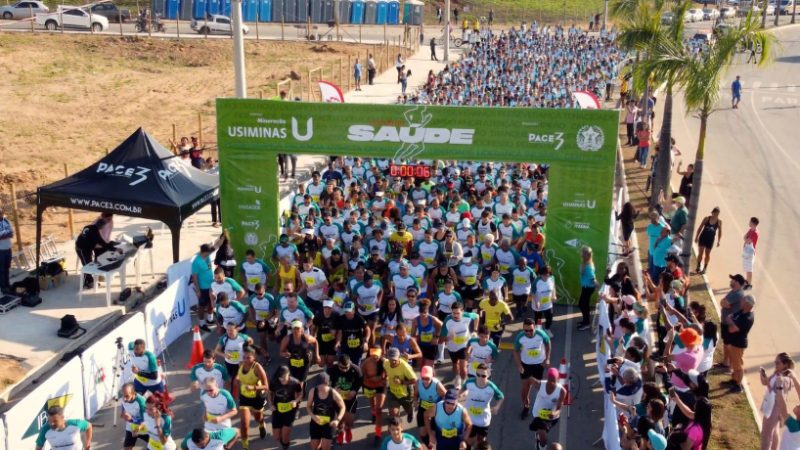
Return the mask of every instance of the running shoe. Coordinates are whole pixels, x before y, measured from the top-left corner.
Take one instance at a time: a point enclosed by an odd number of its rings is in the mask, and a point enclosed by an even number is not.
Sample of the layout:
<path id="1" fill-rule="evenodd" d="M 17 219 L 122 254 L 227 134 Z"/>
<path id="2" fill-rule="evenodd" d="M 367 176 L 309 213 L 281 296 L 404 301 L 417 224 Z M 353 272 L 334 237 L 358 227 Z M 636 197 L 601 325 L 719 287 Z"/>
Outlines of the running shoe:
<path id="1" fill-rule="evenodd" d="M 348 443 L 348 444 L 352 442 L 352 430 L 349 428 L 348 427 L 345 431 L 345 442 Z"/>
<path id="2" fill-rule="evenodd" d="M 523 420 L 524 420 L 529 417 L 528 416 L 530 412 L 530 407 L 523 407 L 523 408 L 520 414 L 520 419 Z"/>

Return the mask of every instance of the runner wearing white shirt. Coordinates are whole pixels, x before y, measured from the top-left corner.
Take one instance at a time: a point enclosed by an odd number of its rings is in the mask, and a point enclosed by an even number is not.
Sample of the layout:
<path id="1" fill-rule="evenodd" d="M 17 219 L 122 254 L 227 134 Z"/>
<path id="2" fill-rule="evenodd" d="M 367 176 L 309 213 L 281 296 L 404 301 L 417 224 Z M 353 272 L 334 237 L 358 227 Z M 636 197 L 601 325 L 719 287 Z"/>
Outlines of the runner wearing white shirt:
<path id="1" fill-rule="evenodd" d="M 234 300 L 240 300 L 244 298 L 245 294 L 245 290 L 234 279 L 225 277 L 224 269 L 218 267 L 214 272 L 214 280 L 211 285 L 211 298 L 214 303 L 220 293 L 226 293 L 229 299 Z"/>
<path id="2" fill-rule="evenodd" d="M 407 301 L 406 292 L 407 294 L 408 289 L 413 287 L 419 289 L 419 284 L 415 278 L 409 274 L 409 264 L 403 261 L 399 266 L 399 273 L 392 276 L 390 286 L 391 291 L 395 298 L 397 298 L 401 305 L 404 305 Z"/>
<path id="3" fill-rule="evenodd" d="M 557 295 L 555 287 L 555 281 L 548 266 L 544 266 L 539 269 L 539 278 L 537 278 L 533 286 L 533 301 L 534 319 L 538 322 L 541 318 L 545 319 L 544 328 L 549 337 L 553 337 L 552 331 L 550 331 L 553 319 L 553 304 L 557 299 Z"/>
<path id="4" fill-rule="evenodd" d="M 479 363 L 476 368 L 476 375 L 465 382 L 461 394 L 463 407 L 467 410 L 472 422 L 472 427 L 469 435 L 466 440 L 468 445 L 474 446 L 487 439 L 492 416 L 498 414 L 502 406 L 504 395 L 500 390 L 489 378 L 489 370 L 484 363 Z M 492 400 L 496 402 L 494 407 L 491 406 Z"/>
<path id="5" fill-rule="evenodd" d="M 223 365 L 216 363 L 213 351 L 207 348 L 203 353 L 203 362 L 192 367 L 190 371 L 191 389 L 192 391 L 200 389 L 207 378 L 214 378 L 218 386 L 224 386 L 224 382 L 228 380 L 229 376 L 227 370 Z"/>
<path id="6" fill-rule="evenodd" d="M 65 419 L 63 408 L 57 406 L 53 406 L 47 410 L 47 423 L 42 426 L 36 441 L 36 450 L 43 450 L 45 443 L 49 444 L 52 449 L 63 450 L 89 450 L 92 439 L 92 425 L 84 419 Z M 85 442 L 82 438 L 81 434 L 85 434 Z"/>
<path id="7" fill-rule="evenodd" d="M 145 404 L 145 398 L 135 392 L 134 387 L 132 383 L 127 383 L 121 388 L 120 409 L 120 418 L 125 421 L 125 435 L 122 447 L 126 450 L 132 450 L 136 444 L 137 440 L 148 441 L 147 435 L 139 435 L 139 429 L 144 420 Z"/>
<path id="8" fill-rule="evenodd" d="M 419 306 L 417 302 L 417 298 L 419 294 L 419 289 L 415 287 L 409 287 L 406 292 L 406 296 L 407 302 L 401 306 L 401 313 L 405 325 L 408 330 L 411 330 L 413 325 L 420 314 Z"/>
<path id="9" fill-rule="evenodd" d="M 518 333 L 514 342 L 514 358 L 522 381 L 521 396 L 524 407 L 520 416 L 524 420 L 530 412 L 530 391 L 535 383 L 542 379 L 545 369 L 549 364 L 551 348 L 549 336 L 544 331 L 536 329 L 533 319 L 527 317 L 523 323 L 523 331 Z"/>
<path id="10" fill-rule="evenodd" d="M 305 293 L 305 297 L 311 310 L 315 313 L 319 313 L 322 308 L 322 301 L 326 296 L 329 285 L 326 275 L 321 269 L 314 267 L 313 262 L 309 259 L 305 259 L 302 265 L 303 271 L 299 274 L 304 286 L 300 289 L 300 293 Z"/>
<path id="11" fill-rule="evenodd" d="M 188 433 L 181 444 L 181 449 L 186 450 L 227 450 L 232 449 L 239 436 L 239 430 L 232 428 L 226 428 L 210 433 L 202 428 L 196 428 Z"/>
<path id="12" fill-rule="evenodd" d="M 473 313 L 465 312 L 463 306 L 460 302 L 456 302 L 452 307 L 452 313 L 444 320 L 440 336 L 444 342 L 448 351 L 456 373 L 455 385 L 460 386 L 463 380 L 467 379 L 467 362 L 466 347 L 470 336 L 473 330 L 479 326 L 479 316 Z"/>
<path id="13" fill-rule="evenodd" d="M 209 377 L 204 380 L 203 385 L 204 389 L 200 396 L 201 401 L 203 402 L 205 411 L 204 422 L 204 426 L 207 431 L 218 431 L 231 426 L 231 419 L 236 416 L 237 412 L 236 404 L 230 392 L 224 389 L 220 389 L 214 377 Z"/>
<path id="14" fill-rule="evenodd" d="M 532 286 L 536 276 L 533 270 L 527 266 L 527 260 L 523 257 L 519 257 L 516 267 L 511 272 L 512 283 L 511 286 L 512 298 L 517 308 L 516 317 L 520 318 L 524 317 L 525 309 L 527 304 L 530 299 Z"/>
<path id="15" fill-rule="evenodd" d="M 488 371 L 489 376 L 491 377 L 491 371 L 493 362 L 498 358 L 498 350 L 494 343 L 490 340 L 490 330 L 484 325 L 478 328 L 478 337 L 474 337 L 470 339 L 467 345 L 468 369 L 468 375 L 473 378 L 476 374 L 476 371 L 479 365 L 484 364 Z"/>
<path id="16" fill-rule="evenodd" d="M 254 250 L 248 249 L 246 252 L 246 256 L 245 260 L 240 267 L 242 279 L 246 288 L 250 293 L 254 292 L 256 283 L 266 284 L 269 268 L 263 260 L 256 258 Z"/>

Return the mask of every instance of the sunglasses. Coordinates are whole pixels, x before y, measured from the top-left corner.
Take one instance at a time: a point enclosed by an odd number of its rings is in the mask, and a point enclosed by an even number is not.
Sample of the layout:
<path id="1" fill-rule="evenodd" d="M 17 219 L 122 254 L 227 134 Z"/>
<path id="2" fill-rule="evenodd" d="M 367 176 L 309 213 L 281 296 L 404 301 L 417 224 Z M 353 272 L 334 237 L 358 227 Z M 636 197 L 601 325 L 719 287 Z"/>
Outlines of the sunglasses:
<path id="1" fill-rule="evenodd" d="M 535 330 L 531 328 L 525 328 L 524 331 L 526 333 L 533 333 Z"/>
<path id="2" fill-rule="evenodd" d="M 488 378 L 488 375 L 486 374 L 477 374 L 475 375 L 479 378 Z"/>

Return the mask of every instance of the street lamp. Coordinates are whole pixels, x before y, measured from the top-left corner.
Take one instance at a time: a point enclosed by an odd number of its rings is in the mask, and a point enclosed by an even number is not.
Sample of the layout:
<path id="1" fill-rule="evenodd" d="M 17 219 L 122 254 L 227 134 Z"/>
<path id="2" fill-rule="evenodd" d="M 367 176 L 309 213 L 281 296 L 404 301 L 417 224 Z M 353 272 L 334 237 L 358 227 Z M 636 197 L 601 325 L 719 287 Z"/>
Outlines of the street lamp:
<path id="1" fill-rule="evenodd" d="M 246 74 L 244 50 L 244 42 L 242 24 L 242 0 L 233 0 L 231 13 L 233 42 L 233 57 L 235 77 L 235 94 L 237 98 L 247 98 Z"/>

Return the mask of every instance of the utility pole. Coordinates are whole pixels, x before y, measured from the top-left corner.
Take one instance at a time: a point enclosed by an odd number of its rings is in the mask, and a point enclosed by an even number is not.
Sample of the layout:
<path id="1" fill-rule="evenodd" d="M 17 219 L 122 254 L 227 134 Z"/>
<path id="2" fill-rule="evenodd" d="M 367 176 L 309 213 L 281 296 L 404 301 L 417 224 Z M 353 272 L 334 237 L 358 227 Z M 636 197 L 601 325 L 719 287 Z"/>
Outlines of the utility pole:
<path id="1" fill-rule="evenodd" d="M 607 25 L 608 13 L 609 0 L 605 0 L 604 3 L 604 12 L 602 30 L 606 30 Z"/>
<path id="2" fill-rule="evenodd" d="M 450 37 L 450 4 L 451 6 L 450 0 L 445 0 L 445 20 L 444 37 L 444 41 L 443 62 L 449 62 Z"/>
<path id="3" fill-rule="evenodd" d="M 244 42 L 242 26 L 242 0 L 232 0 L 232 7 L 231 16 L 233 27 L 232 31 L 233 35 L 233 56 L 235 76 L 235 94 L 237 98 L 247 98 L 246 74 L 244 48 Z"/>

